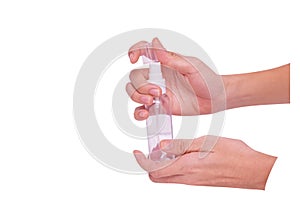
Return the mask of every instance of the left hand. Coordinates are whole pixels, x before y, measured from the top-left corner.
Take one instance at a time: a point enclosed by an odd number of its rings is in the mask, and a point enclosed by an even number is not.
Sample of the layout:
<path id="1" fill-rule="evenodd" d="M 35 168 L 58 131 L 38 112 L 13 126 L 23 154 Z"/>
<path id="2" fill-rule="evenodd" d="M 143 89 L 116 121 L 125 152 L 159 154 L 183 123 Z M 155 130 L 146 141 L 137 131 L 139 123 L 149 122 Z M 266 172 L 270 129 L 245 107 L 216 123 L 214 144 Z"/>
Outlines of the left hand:
<path id="1" fill-rule="evenodd" d="M 153 182 L 166 183 L 178 183 L 191 185 L 216 186 L 241 188 L 256 189 L 264 189 L 271 169 L 277 158 L 254 150 L 241 141 L 234 139 L 220 137 L 212 150 L 208 152 L 207 156 L 203 158 L 199 158 L 200 149 L 205 140 L 216 136 L 204 136 L 193 140 L 165 140 L 161 142 L 161 148 L 166 152 L 174 153 L 178 156 L 175 160 L 160 162 L 155 162 L 149 159 L 147 159 L 143 153 L 139 151 L 133 151 L 137 161 L 142 168 L 149 172 L 149 177 Z"/>

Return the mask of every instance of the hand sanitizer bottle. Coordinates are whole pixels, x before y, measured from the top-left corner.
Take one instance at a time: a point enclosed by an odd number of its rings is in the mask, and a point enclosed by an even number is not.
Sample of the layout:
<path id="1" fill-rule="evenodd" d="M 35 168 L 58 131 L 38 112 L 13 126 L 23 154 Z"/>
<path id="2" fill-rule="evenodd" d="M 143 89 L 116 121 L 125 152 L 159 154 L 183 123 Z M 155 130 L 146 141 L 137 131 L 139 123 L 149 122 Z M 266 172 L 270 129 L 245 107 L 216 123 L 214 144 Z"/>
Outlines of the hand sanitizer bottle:
<path id="1" fill-rule="evenodd" d="M 158 60 L 155 54 L 151 49 L 151 43 L 146 48 L 145 56 L 143 58 L 143 63 L 149 67 L 149 78 L 148 82 L 158 85 L 162 91 L 162 95 L 155 98 L 153 104 L 147 107 L 149 112 L 149 116 L 147 120 L 147 132 L 149 152 L 149 158 L 154 161 L 161 161 L 175 158 L 175 155 L 167 153 L 160 149 L 160 141 L 167 139 L 173 139 L 171 103 L 169 98 L 166 94 L 166 87 L 165 80 L 162 75 L 160 62 Z"/>

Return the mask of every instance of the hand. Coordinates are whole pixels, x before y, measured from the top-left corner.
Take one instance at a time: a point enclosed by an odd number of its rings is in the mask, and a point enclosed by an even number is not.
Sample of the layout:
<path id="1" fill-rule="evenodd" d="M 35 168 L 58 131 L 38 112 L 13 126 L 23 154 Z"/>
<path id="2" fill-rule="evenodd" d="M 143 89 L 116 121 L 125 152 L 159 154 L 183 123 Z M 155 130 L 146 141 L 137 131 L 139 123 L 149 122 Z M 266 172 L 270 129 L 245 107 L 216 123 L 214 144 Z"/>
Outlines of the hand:
<path id="1" fill-rule="evenodd" d="M 162 65 L 162 72 L 167 84 L 167 95 L 169 96 L 172 103 L 172 114 L 177 115 L 192 115 L 207 114 L 225 109 L 225 93 L 221 77 L 212 71 L 208 66 L 198 59 L 193 57 L 182 56 L 178 54 L 166 51 L 158 39 L 156 37 L 152 42 L 153 49 Z M 147 83 L 148 75 L 148 69 L 136 69 L 131 72 L 130 77 L 131 82 L 127 84 L 126 89 L 130 97 L 136 102 L 146 105 L 152 104 L 153 98 L 161 95 L 161 91 L 159 87 L 153 84 Z M 129 50 L 129 55 L 131 63 L 136 63 L 140 56 L 144 55 L 147 42 L 143 41 L 132 46 Z M 136 108 L 134 116 L 138 120 L 145 120 L 148 116 L 148 112 L 144 106 Z M 222 109 L 219 105 L 224 105 Z"/>
<path id="2" fill-rule="evenodd" d="M 161 147 L 164 151 L 176 154 L 178 157 L 174 160 L 161 163 L 148 160 L 143 153 L 139 151 L 133 151 L 137 161 L 142 168 L 149 172 L 149 177 L 153 182 L 164 183 L 178 183 L 191 185 L 214 186 L 242 188 L 255 189 L 264 189 L 271 169 L 277 158 L 275 157 L 258 152 L 249 147 L 243 141 L 220 137 L 212 150 L 207 152 L 207 156 L 203 158 L 199 158 L 199 154 L 201 151 L 202 144 L 210 137 L 217 137 L 215 136 L 205 136 L 192 140 L 165 140 L 161 142 Z"/>
<path id="3" fill-rule="evenodd" d="M 159 40 L 156 37 L 152 42 L 153 49 L 162 65 L 162 70 L 167 86 L 167 93 L 172 103 L 172 114 L 177 115 L 189 115 L 208 114 L 227 109 L 245 106 L 269 104 L 286 103 L 290 103 L 290 63 L 273 69 L 257 72 L 241 74 L 227 75 L 219 75 L 212 71 L 207 65 L 197 58 L 193 57 L 184 56 L 165 50 Z M 126 89 L 130 97 L 136 102 L 146 105 L 152 104 L 153 98 L 161 95 L 160 87 L 147 82 L 148 76 L 148 69 L 136 69 L 131 72 L 130 77 L 131 82 L 127 84 Z M 140 56 L 145 54 L 145 47 L 148 42 L 142 41 L 132 46 L 129 50 L 129 55 L 131 63 L 136 63 Z M 134 117 L 138 120 L 145 120 L 148 116 L 148 112 L 143 105 L 135 109 Z"/>

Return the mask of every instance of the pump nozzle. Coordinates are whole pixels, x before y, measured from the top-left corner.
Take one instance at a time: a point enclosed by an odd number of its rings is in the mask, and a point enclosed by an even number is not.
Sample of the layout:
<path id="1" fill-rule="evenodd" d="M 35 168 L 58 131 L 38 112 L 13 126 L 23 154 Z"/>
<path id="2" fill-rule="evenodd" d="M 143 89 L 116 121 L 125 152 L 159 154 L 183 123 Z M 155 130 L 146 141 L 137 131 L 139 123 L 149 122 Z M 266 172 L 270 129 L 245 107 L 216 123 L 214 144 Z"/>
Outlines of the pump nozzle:
<path id="1" fill-rule="evenodd" d="M 145 49 L 145 55 L 143 57 L 143 63 L 145 64 L 149 64 L 155 62 L 159 62 L 155 53 L 153 50 L 152 45 L 152 43 L 147 43 Z"/>
<path id="2" fill-rule="evenodd" d="M 165 80 L 162 75 L 161 69 L 161 65 L 157 58 L 156 54 L 155 53 L 152 48 L 152 43 L 148 43 L 146 46 L 145 52 L 145 56 L 143 56 L 143 63 L 149 65 L 149 77 L 148 82 L 158 85 L 161 89 L 162 90 L 162 94 L 166 93 L 166 87 Z"/>

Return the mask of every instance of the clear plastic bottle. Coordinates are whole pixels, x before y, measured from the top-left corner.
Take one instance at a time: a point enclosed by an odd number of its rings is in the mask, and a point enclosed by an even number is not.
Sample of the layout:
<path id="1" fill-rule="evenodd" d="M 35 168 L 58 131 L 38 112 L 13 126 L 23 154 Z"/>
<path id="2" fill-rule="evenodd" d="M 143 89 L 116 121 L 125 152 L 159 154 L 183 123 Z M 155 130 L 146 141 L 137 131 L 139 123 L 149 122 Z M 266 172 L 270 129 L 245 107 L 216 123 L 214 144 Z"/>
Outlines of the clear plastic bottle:
<path id="1" fill-rule="evenodd" d="M 175 156 L 171 154 L 165 152 L 160 149 L 160 141 L 167 139 L 173 139 L 172 118 L 171 105 L 170 100 L 166 93 L 165 79 L 163 78 L 161 70 L 161 66 L 156 56 L 150 49 L 151 45 L 150 43 L 146 49 L 145 57 L 143 57 L 143 62 L 148 65 L 149 69 L 149 78 L 148 82 L 158 85 L 162 91 L 162 95 L 155 98 L 153 103 L 151 106 L 147 107 L 149 112 L 149 116 L 147 120 L 147 132 L 149 152 L 149 159 L 156 161 L 161 161 L 175 158 Z"/>
<path id="2" fill-rule="evenodd" d="M 147 120 L 147 134 L 148 138 L 149 156 L 150 159 L 156 161 L 160 161 L 168 159 L 173 159 L 175 155 L 168 154 L 160 149 L 160 141 L 164 140 L 165 139 L 173 139 L 172 121 L 170 103 L 168 96 L 164 94 L 159 98 L 155 99 L 153 104 L 148 108 L 149 114 L 149 116 Z"/>

